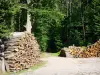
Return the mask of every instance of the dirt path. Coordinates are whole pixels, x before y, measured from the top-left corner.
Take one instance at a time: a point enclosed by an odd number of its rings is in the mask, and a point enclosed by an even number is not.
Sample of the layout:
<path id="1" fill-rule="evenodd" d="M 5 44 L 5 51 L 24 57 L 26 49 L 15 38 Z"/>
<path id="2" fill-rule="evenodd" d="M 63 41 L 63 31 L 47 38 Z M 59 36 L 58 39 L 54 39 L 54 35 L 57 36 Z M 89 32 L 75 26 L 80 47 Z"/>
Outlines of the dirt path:
<path id="1" fill-rule="evenodd" d="M 43 67 L 34 71 L 35 72 L 29 71 L 22 74 L 19 75 L 100 75 L 100 58 L 87 58 L 89 59 L 83 58 L 84 59 L 80 58 L 68 58 L 54 57 L 48 57 L 50 58 L 45 58 L 41 60 L 48 61 L 48 63 Z"/>

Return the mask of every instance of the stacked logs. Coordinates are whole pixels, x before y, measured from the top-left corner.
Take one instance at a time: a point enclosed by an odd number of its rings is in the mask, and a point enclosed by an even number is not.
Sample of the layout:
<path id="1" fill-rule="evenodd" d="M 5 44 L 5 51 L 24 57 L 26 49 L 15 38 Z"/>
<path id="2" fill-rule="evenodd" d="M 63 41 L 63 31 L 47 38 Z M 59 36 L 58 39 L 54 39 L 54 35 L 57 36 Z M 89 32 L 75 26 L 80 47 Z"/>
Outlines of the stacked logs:
<path id="1" fill-rule="evenodd" d="M 96 57 L 100 57 L 100 40 L 97 41 L 97 42 L 91 45 L 86 47 L 82 47 L 70 46 L 67 48 L 65 48 L 63 52 L 64 52 L 65 52 L 66 56 L 68 55 L 71 56 L 72 54 L 72 57 L 77 58 L 83 58 Z M 61 55 L 61 52 L 60 53 Z M 63 54 L 64 54 L 64 53 L 63 53 Z"/>
<path id="2" fill-rule="evenodd" d="M 88 46 L 85 52 L 86 56 L 84 57 L 100 57 L 100 40 L 97 41 L 97 42 L 92 45 Z"/>
<path id="3" fill-rule="evenodd" d="M 38 63 L 39 63 L 40 53 L 39 45 L 38 44 L 34 36 L 31 35 L 33 34 L 26 33 L 25 34 L 21 36 L 16 38 L 12 38 L 12 39 L 6 42 L 5 43 L 5 47 L 6 49 L 4 53 L 5 55 L 5 59 L 9 67 L 9 70 L 12 72 L 20 71 L 21 70 L 27 69 L 32 66 Z"/>
<path id="4" fill-rule="evenodd" d="M 85 51 L 86 53 L 86 47 L 82 47 L 70 46 L 69 49 L 70 54 L 74 57 L 77 58 L 85 57 L 86 56 Z"/>
<path id="5" fill-rule="evenodd" d="M 85 58 L 94 57 L 100 57 L 100 40 L 98 41 L 92 45 L 88 46 L 85 48 L 86 47 L 82 47 L 70 46 L 69 48 L 70 54 L 74 56 L 73 57 Z"/>

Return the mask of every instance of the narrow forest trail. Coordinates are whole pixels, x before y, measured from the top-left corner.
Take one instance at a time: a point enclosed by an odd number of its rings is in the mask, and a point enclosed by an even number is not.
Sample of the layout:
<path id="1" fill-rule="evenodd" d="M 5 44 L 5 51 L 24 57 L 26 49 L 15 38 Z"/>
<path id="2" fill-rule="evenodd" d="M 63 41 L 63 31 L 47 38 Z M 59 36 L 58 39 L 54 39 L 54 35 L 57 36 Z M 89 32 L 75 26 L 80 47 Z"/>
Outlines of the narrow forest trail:
<path id="1" fill-rule="evenodd" d="M 20 74 L 21 75 L 100 75 L 100 58 L 68 58 L 54 57 L 50 57 L 46 58 L 42 58 L 43 61 L 47 61 L 49 62 L 42 67 L 34 71 L 31 70 L 27 72 Z"/>

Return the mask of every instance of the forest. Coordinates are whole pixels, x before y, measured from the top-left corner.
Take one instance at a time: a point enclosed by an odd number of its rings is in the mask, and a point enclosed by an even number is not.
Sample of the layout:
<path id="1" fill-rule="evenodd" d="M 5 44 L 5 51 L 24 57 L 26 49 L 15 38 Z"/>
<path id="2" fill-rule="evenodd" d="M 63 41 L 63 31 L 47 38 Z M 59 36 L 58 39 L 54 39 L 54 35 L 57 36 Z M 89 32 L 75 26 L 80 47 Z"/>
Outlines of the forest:
<path id="1" fill-rule="evenodd" d="M 100 39 L 100 0 L 0 0 L 0 38 L 4 39 L 5 38 L 9 38 L 9 35 L 13 32 L 21 32 L 25 31 L 25 26 L 27 22 L 27 14 L 30 14 L 32 27 L 32 32 L 36 38 L 40 46 L 42 52 L 43 51 L 52 52 L 56 52 L 60 50 L 61 48 L 69 46 L 74 44 L 77 46 L 85 46 L 93 44 L 95 42 Z"/>

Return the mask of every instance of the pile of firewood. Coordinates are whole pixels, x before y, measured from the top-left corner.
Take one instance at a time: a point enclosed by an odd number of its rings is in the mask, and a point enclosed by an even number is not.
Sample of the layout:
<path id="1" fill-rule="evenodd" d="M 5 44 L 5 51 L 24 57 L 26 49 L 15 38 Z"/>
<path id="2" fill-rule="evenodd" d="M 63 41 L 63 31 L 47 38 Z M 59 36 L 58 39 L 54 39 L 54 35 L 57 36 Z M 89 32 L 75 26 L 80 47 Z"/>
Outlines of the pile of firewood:
<path id="1" fill-rule="evenodd" d="M 85 49 L 85 47 L 81 47 L 71 46 L 69 48 L 70 54 L 74 56 L 73 57 L 85 58 L 94 57 L 100 57 L 100 40 L 95 43 L 91 45 L 86 47 Z"/>
<path id="2" fill-rule="evenodd" d="M 39 46 L 35 38 L 32 34 L 26 33 L 25 34 L 21 36 L 16 38 L 12 38 L 12 39 L 6 42 L 5 43 L 5 49 L 4 53 L 5 59 L 9 67 L 9 69 L 11 72 L 18 71 L 30 68 L 30 67 L 35 65 L 36 64 L 40 62 L 39 57 L 40 59 L 40 51 Z"/>
<path id="3" fill-rule="evenodd" d="M 65 55 L 67 57 L 67 56 L 71 56 L 72 55 L 72 57 L 74 57 L 74 58 L 89 58 L 89 57 L 100 57 L 100 40 L 98 40 L 97 42 L 89 46 L 85 47 L 70 46 L 68 48 L 63 48 L 64 51 L 63 51 L 63 54 L 67 54 Z M 60 51 L 60 54 L 62 54 L 62 51 Z M 65 53 L 64 53 L 65 52 Z"/>
<path id="4" fill-rule="evenodd" d="M 84 53 L 85 48 L 73 46 L 69 46 L 69 51 L 72 56 L 76 58 L 80 57 L 80 55 L 83 51 Z"/>
<path id="5" fill-rule="evenodd" d="M 85 57 L 100 57 L 100 40 L 97 41 L 97 42 L 92 45 L 88 46 L 84 54 L 85 54 Z"/>

